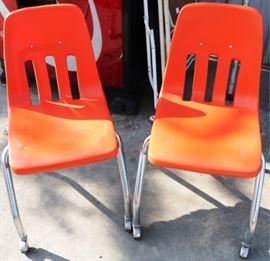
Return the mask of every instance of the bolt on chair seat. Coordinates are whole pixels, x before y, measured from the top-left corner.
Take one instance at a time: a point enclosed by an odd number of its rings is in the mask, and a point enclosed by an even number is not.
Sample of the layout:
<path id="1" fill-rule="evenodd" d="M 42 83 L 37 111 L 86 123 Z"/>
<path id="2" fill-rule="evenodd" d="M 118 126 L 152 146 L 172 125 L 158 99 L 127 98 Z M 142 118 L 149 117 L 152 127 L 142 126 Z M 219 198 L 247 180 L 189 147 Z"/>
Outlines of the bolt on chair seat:
<path id="1" fill-rule="evenodd" d="M 255 185 L 250 215 L 250 221 L 241 246 L 240 257 L 247 258 L 257 221 L 265 172 L 265 160 L 262 154 L 258 107 L 259 95 L 259 86 L 262 50 L 262 20 L 260 14 L 254 9 L 242 6 L 211 3 L 195 3 L 187 5 L 180 11 L 172 40 L 168 59 L 151 133 L 145 140 L 141 147 L 138 165 L 133 201 L 133 238 L 140 238 L 140 207 L 143 179 L 147 155 L 150 162 L 154 165 L 192 171 L 207 174 L 246 178 L 256 177 Z M 186 70 L 191 56 L 194 60 L 194 71 L 190 87 Z M 216 65 L 213 82 L 211 76 L 210 69 L 214 61 Z"/>
<path id="2" fill-rule="evenodd" d="M 20 238 L 20 249 L 24 254 L 28 249 L 28 241 L 20 217 L 13 184 L 12 173 L 26 175 L 38 172 L 43 172 L 78 166 L 102 161 L 117 157 L 119 168 L 124 201 L 124 218 L 126 230 L 131 230 L 131 197 L 121 140 L 115 130 L 107 105 L 98 74 L 87 26 L 81 11 L 77 6 L 68 4 L 59 4 L 38 7 L 26 8 L 11 13 L 4 21 L 4 54 L 7 84 L 8 112 L 8 145 L 2 153 L 2 164 L 14 223 Z M 30 62 L 33 66 L 33 74 L 36 84 L 37 95 L 33 95 L 33 88 L 30 84 L 27 75 Z M 76 66 L 76 76 L 72 81 L 68 68 L 71 56 Z M 49 76 L 50 69 L 55 71 L 57 86 L 53 85 Z M 72 84 L 76 79 L 77 85 Z M 76 85 L 77 91 L 73 91 Z"/>

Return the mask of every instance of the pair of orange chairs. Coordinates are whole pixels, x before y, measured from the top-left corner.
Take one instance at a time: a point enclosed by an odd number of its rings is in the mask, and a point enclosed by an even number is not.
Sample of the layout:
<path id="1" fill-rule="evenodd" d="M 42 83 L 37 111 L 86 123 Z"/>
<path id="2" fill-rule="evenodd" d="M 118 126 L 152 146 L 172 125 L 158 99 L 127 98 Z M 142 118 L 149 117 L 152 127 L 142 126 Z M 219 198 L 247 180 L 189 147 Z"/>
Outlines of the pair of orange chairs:
<path id="1" fill-rule="evenodd" d="M 227 176 L 248 178 L 257 176 L 251 210 L 250 222 L 241 247 L 240 256 L 246 259 L 257 221 L 263 184 L 265 164 L 264 158 L 261 154 L 261 146 L 258 110 L 258 100 L 262 44 L 262 23 L 260 15 L 253 9 L 246 7 L 221 4 L 200 4 L 188 4 L 180 13 L 173 38 L 170 53 L 151 134 L 143 143 L 140 153 L 133 203 L 133 216 L 131 212 L 131 196 L 122 148 L 121 141 L 114 128 L 105 100 L 96 67 L 86 24 L 78 7 L 71 5 L 61 5 L 37 7 L 16 11 L 7 17 L 4 24 L 4 50 L 7 82 L 8 106 L 8 124 L 9 128 L 8 145 L 2 153 L 2 164 L 14 222 L 21 241 L 21 251 L 26 252 L 28 248 L 27 237 L 22 225 L 16 201 L 11 172 L 22 175 L 53 170 L 107 160 L 117 156 L 124 198 L 125 214 L 125 230 L 133 230 L 134 239 L 140 237 L 139 211 L 144 170 L 147 152 L 149 161 L 154 165 Z M 186 60 L 191 54 L 196 58 L 191 100 L 183 99 L 185 82 Z M 234 96 L 229 106 L 226 102 L 226 94 L 231 61 L 236 59 L 240 65 Z M 79 97 L 73 98 L 70 86 L 66 60 L 69 55 L 76 57 Z M 25 70 L 26 61 L 32 61 L 38 88 L 38 103 L 33 105 Z M 205 97 L 209 57 L 213 55 L 218 58 L 215 80 L 211 96 L 207 101 Z M 45 60 L 47 56 L 54 56 L 59 95 L 58 99 L 53 98 Z"/>

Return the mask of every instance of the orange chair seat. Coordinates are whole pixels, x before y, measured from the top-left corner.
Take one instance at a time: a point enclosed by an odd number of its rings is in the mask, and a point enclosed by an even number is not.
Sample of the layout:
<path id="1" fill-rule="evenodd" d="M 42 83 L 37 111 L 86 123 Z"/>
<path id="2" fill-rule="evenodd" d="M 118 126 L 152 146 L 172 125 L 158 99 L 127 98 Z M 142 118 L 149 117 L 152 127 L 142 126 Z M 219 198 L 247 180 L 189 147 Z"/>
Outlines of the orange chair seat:
<path id="1" fill-rule="evenodd" d="M 118 144 L 115 135 L 113 124 L 107 110 L 102 101 L 88 99 L 81 99 L 79 100 L 73 100 L 72 104 L 68 104 L 59 102 L 48 102 L 42 106 L 36 106 L 35 110 L 29 110 L 25 108 L 12 107 L 10 111 L 9 134 L 10 158 L 10 165 L 15 174 L 25 174 L 48 171 L 101 161 L 115 157 L 118 151 Z"/>
<path id="2" fill-rule="evenodd" d="M 257 175 L 260 169 L 261 161 L 260 162 L 261 151 L 260 128 L 258 122 L 258 116 L 256 112 L 241 108 L 234 107 L 216 106 L 212 104 L 200 103 L 192 101 L 184 101 L 178 96 L 170 94 L 164 94 L 159 101 L 158 108 L 152 130 L 149 147 L 148 158 L 152 164 L 161 166 L 219 175 L 245 177 L 252 177 Z"/>

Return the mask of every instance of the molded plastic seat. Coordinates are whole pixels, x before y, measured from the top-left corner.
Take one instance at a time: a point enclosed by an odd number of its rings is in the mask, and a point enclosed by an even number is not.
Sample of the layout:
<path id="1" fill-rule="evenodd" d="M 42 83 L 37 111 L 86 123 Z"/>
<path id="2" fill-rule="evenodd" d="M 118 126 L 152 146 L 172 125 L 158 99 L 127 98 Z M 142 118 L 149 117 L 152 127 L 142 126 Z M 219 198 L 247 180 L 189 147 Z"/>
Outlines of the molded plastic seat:
<path id="1" fill-rule="evenodd" d="M 259 125 L 258 96 L 262 46 L 262 22 L 260 14 L 254 9 L 246 7 L 233 5 L 200 3 L 196 5 L 188 5 L 183 8 L 173 36 L 170 52 L 152 131 L 149 148 L 149 161 L 160 166 L 178 168 L 218 175 L 249 177 L 256 176 L 261 167 L 261 141 Z M 193 81 L 191 93 L 191 99 L 187 101 L 183 99 L 185 91 L 186 65 L 187 58 L 192 55 L 195 60 Z M 233 100 L 229 106 L 226 100 L 226 96 L 230 75 L 231 65 L 235 60 L 238 64 L 239 71 L 234 88 Z M 207 83 L 210 57 L 216 57 L 216 71 L 210 101 L 206 101 Z"/>
<path id="2" fill-rule="evenodd" d="M 122 147 L 120 138 L 115 131 L 97 71 L 91 43 L 86 23 L 83 14 L 77 6 L 67 4 L 63 5 L 59 4 L 22 9 L 14 12 L 7 16 L 4 25 L 4 53 L 7 84 L 8 110 L 8 145 L 2 153 L 2 162 L 13 219 L 20 238 L 20 249 L 24 254 L 28 249 L 27 237 L 19 215 L 13 183 L 11 170 L 17 174 L 31 174 L 35 172 L 44 172 L 107 160 L 117 156 L 123 193 L 125 214 L 124 219 L 126 230 L 131 230 L 131 197 Z M 27 72 L 30 68 L 29 63 L 33 64 L 33 72 L 36 84 L 36 95 L 27 76 Z M 76 64 L 76 76 L 77 84 L 72 84 L 72 77 L 68 69 L 68 64 L 71 60 Z M 57 86 L 49 77 L 49 70 L 55 70 Z"/>
<path id="3" fill-rule="evenodd" d="M 13 171 L 18 174 L 28 174 L 34 172 L 42 172 L 105 160 L 117 156 L 118 148 L 114 129 L 97 72 L 87 28 L 82 14 L 78 7 L 70 5 L 60 6 L 53 6 L 30 8 L 16 11 L 9 15 L 5 22 L 5 59 L 7 70 L 7 75 L 9 106 L 9 131 L 10 165 Z M 33 106 L 30 99 L 29 86 L 25 70 L 25 63 L 31 60 L 33 64 L 39 97 L 39 104 Z M 72 98 L 71 85 L 67 70 L 67 58 L 70 54 L 76 58 L 77 74 L 80 96 L 77 100 Z M 52 56 L 55 60 L 56 73 L 59 92 L 59 100 L 53 101 L 47 66 L 45 60 L 46 56 Z M 14 43 L 14 35 L 21 40 Z M 33 26 L 33 21 L 37 21 L 38 26 Z M 23 24 L 27 30 L 21 30 Z"/>
<path id="4" fill-rule="evenodd" d="M 118 150 L 118 145 L 113 124 L 103 101 L 87 99 L 83 99 L 71 104 L 49 102 L 40 110 L 32 110 L 21 108 L 12 108 L 10 112 L 9 131 L 10 161 L 11 169 L 17 174 L 27 174 L 35 172 L 42 172 L 96 162 L 110 159 L 117 156 Z"/>
<path id="5" fill-rule="evenodd" d="M 233 107 L 228 108 L 223 106 L 218 106 L 190 101 L 184 101 L 177 96 L 168 94 L 161 97 L 159 101 L 155 120 L 152 128 L 148 154 L 148 159 L 152 164 L 166 167 L 189 170 L 190 171 L 207 173 L 217 175 L 245 177 L 252 177 L 257 175 L 261 167 L 261 150 L 260 129 L 258 119 L 258 115 L 252 111 Z"/>
<path id="6" fill-rule="evenodd" d="M 250 221 L 243 240 L 240 252 L 240 257 L 247 258 L 258 216 L 265 170 L 265 161 L 262 153 L 260 132 L 258 103 L 259 97 L 259 85 L 262 51 L 262 20 L 260 14 L 254 9 L 242 6 L 210 3 L 198 3 L 184 6 L 179 14 L 171 44 L 163 82 L 151 133 L 145 140 L 141 147 L 133 200 L 133 238 L 140 238 L 140 207 L 143 179 L 147 153 L 149 161 L 155 165 L 192 171 L 200 173 L 247 178 L 256 176 L 255 186 L 250 215 Z M 188 77 L 186 71 L 191 57 L 194 61 L 194 70 L 191 87 L 188 83 Z M 212 84 L 209 69 L 213 60 L 215 64 L 214 80 Z"/>

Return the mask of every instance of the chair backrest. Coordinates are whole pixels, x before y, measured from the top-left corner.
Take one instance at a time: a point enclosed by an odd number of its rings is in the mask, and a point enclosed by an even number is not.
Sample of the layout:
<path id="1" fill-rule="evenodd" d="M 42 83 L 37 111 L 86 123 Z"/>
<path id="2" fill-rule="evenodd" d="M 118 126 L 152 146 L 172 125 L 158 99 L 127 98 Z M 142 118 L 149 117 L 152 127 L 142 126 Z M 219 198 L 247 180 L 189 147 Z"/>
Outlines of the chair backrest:
<path id="1" fill-rule="evenodd" d="M 232 106 L 257 109 L 258 105 L 259 84 L 262 52 L 262 20 L 260 15 L 255 9 L 247 7 L 235 5 L 208 3 L 187 4 L 179 14 L 172 41 L 161 95 L 167 92 L 179 95 L 183 98 L 183 94 L 185 90 L 186 66 L 187 58 L 191 55 L 195 55 L 195 64 L 192 89 L 192 95 L 191 100 L 206 103 L 205 98 L 207 84 L 209 57 L 213 56 L 217 58 L 217 64 L 215 78 L 213 86 L 211 102 L 217 105 L 226 105 L 226 95 L 231 65 L 234 60 L 240 65 L 238 73 L 233 102 Z"/>
<path id="2" fill-rule="evenodd" d="M 68 4 L 61 4 L 27 8 L 12 12 L 6 19 L 4 25 L 4 57 L 6 70 L 9 104 L 11 106 L 32 107 L 31 96 L 26 71 L 26 64 L 30 61 L 33 65 L 38 92 L 39 102 L 37 107 L 41 107 L 48 102 L 52 102 L 52 90 L 46 62 L 50 62 L 55 65 L 55 72 L 57 81 L 59 96 L 59 102 L 69 102 L 73 100 L 72 96 L 70 78 L 68 72 L 67 60 L 71 55 L 76 62 L 79 97 L 82 99 L 87 98 L 97 98 L 105 100 L 103 92 L 96 67 L 94 56 L 87 26 L 81 11 L 77 6 Z"/>

